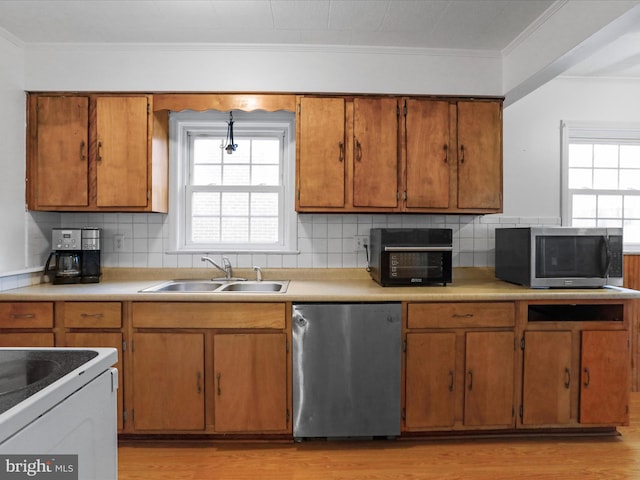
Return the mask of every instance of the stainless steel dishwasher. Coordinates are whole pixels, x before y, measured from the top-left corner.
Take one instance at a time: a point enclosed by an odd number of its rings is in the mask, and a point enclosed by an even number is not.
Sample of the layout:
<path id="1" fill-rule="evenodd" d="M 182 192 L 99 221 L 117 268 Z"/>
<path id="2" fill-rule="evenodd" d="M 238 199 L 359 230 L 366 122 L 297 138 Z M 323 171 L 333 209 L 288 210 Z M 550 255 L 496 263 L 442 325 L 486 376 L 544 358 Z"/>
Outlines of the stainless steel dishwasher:
<path id="1" fill-rule="evenodd" d="M 400 435 L 401 422 L 401 303 L 351 303 L 347 304 L 317 303 L 293 304 L 293 433 L 295 438 L 325 437 L 329 438 L 350 437 L 388 437 Z"/>

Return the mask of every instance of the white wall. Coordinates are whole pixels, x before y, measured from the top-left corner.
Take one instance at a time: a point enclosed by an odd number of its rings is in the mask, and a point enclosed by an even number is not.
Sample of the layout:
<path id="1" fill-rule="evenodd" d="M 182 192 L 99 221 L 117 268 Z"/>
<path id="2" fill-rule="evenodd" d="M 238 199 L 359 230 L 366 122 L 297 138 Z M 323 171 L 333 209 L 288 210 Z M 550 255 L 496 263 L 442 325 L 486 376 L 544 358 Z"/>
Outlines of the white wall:
<path id="1" fill-rule="evenodd" d="M 209 45 L 193 46 L 118 46 L 100 45 L 42 46 L 28 47 L 26 54 L 26 89 L 32 91 L 83 91 L 184 91 L 225 92 L 259 91 L 282 92 L 316 92 L 490 95 L 502 95 L 502 60 L 499 55 L 417 49 L 336 47 L 254 46 L 250 47 Z"/>
<path id="2" fill-rule="evenodd" d="M 0 119 L 0 272 L 22 270 L 26 264 L 26 248 L 25 177 L 25 121 L 24 62 L 23 50 L 7 40 L 0 37 L 0 104 L 3 110 Z"/>
<path id="3" fill-rule="evenodd" d="M 513 104 L 504 109 L 504 215 L 522 217 L 532 216 L 549 217 L 560 216 L 560 172 L 561 168 L 560 121 L 564 121 L 640 123 L 640 80 L 557 78 Z"/>

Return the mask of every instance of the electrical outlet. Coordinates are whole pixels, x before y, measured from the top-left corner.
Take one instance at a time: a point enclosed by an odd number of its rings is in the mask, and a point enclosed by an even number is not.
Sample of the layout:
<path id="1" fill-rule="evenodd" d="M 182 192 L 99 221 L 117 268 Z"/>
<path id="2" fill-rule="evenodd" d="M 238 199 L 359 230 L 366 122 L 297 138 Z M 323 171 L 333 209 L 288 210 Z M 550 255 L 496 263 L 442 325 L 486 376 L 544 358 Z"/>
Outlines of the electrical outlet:
<path id="1" fill-rule="evenodd" d="M 124 247 L 124 234 L 115 234 L 114 237 L 114 250 L 117 251 L 122 251 Z"/>
<path id="2" fill-rule="evenodd" d="M 359 251 L 365 249 L 365 246 L 368 246 L 369 238 L 367 235 L 355 235 L 354 238 L 354 251 Z"/>

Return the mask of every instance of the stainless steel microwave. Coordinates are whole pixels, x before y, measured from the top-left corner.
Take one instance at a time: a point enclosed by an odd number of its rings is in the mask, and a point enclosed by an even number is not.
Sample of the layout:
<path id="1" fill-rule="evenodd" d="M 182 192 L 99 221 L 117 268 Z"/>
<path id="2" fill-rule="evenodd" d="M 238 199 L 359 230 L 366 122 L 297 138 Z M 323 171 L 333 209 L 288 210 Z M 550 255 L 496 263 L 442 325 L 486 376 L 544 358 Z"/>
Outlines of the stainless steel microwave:
<path id="1" fill-rule="evenodd" d="M 452 230 L 440 228 L 375 228 L 370 230 L 370 248 L 369 271 L 372 279 L 383 286 L 413 286 L 438 284 L 445 285 L 452 282 Z"/>
<path id="2" fill-rule="evenodd" d="M 500 228 L 495 230 L 495 274 L 497 278 L 510 282 L 534 288 L 598 288 L 606 285 L 621 286 L 623 282 L 623 228 L 530 227 L 525 228 Z"/>

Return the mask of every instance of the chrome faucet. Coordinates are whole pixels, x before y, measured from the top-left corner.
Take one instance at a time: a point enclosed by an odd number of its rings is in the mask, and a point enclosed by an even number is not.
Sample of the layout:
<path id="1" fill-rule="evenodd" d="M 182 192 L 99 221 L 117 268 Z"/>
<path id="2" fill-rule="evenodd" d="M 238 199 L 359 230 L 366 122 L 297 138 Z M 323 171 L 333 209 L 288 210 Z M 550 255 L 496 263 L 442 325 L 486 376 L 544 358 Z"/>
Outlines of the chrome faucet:
<path id="1" fill-rule="evenodd" d="M 216 268 L 225 274 L 225 278 L 229 280 L 232 279 L 232 267 L 230 261 L 227 257 L 223 256 L 222 258 L 223 266 L 221 266 L 217 263 L 211 258 L 207 256 L 202 256 L 201 261 L 205 262 L 209 262 L 212 266 Z"/>
<path id="2" fill-rule="evenodd" d="M 262 280 L 262 272 L 260 267 L 258 266 L 254 266 L 253 269 L 256 273 L 256 280 L 257 282 L 261 282 Z"/>

